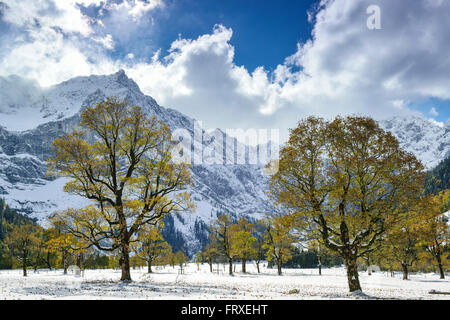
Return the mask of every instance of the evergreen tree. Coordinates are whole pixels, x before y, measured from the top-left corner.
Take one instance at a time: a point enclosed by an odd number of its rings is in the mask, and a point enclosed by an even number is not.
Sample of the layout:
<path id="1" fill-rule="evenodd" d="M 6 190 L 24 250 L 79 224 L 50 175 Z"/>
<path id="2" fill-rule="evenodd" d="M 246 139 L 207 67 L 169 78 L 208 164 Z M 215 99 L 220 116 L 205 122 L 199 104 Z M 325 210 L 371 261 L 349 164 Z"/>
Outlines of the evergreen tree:
<path id="1" fill-rule="evenodd" d="M 425 194 L 437 194 L 442 191 L 450 189 L 450 156 L 444 160 L 435 168 L 428 172 L 425 181 Z"/>

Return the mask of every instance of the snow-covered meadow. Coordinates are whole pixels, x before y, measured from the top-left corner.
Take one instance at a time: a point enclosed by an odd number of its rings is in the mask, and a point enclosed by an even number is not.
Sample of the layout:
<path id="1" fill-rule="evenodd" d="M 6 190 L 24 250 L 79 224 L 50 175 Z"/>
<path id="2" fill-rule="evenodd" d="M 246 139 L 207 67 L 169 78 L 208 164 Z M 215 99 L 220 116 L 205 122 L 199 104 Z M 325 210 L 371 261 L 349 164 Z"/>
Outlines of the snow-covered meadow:
<path id="1" fill-rule="evenodd" d="M 30 270 L 28 277 L 23 277 L 20 270 L 12 270 L 0 271 L 0 299 L 162 299 L 166 300 L 181 299 L 243 299 L 247 300 L 266 299 L 450 299 L 450 295 L 430 294 L 431 290 L 442 292 L 450 292 L 450 279 L 441 280 L 437 274 L 412 274 L 410 280 L 404 281 L 398 272 L 393 279 L 388 273 L 375 273 L 370 276 L 364 271 L 359 274 L 364 293 L 352 294 L 348 292 L 347 282 L 344 268 L 324 269 L 321 277 L 316 269 L 285 269 L 283 276 L 278 276 L 275 269 L 262 268 L 261 273 L 257 274 L 255 265 L 248 265 L 249 274 L 240 274 L 240 265 L 236 265 L 236 273 L 232 276 L 228 275 L 226 267 L 220 264 L 218 274 L 216 264 L 214 267 L 215 273 L 210 273 L 208 264 L 199 265 L 191 263 L 184 270 L 184 274 L 179 274 L 179 267 L 156 267 L 153 274 L 147 274 L 146 268 L 132 270 L 133 283 L 120 283 L 120 270 L 86 270 L 84 276 L 77 276 L 70 273 L 64 276 L 62 270 L 51 271 L 41 270 L 36 273 Z"/>

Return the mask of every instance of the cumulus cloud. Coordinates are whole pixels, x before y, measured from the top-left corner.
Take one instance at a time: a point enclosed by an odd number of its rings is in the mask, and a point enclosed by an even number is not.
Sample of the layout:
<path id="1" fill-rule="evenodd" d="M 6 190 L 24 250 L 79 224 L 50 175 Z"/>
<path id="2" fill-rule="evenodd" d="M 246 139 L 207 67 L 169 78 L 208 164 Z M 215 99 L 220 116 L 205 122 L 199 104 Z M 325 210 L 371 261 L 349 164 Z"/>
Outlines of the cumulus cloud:
<path id="1" fill-rule="evenodd" d="M 159 0 L 152 0 L 148 1 L 140 0 L 126 0 L 120 3 L 112 3 L 104 7 L 110 10 L 112 9 L 121 12 L 125 12 L 132 17 L 134 21 L 138 20 L 146 13 L 154 9 L 159 7 L 163 7 L 164 5 L 163 1 Z"/>
<path id="2" fill-rule="evenodd" d="M 324 7 L 317 13 L 313 33 L 313 39 L 301 46 L 292 60 L 304 68 L 294 83 L 288 82 L 285 93 L 287 97 L 302 95 L 307 96 L 322 96 L 334 99 L 337 103 L 334 108 L 352 111 L 368 112 L 379 116 L 393 108 L 389 105 L 396 101 L 414 100 L 425 97 L 438 97 L 444 99 L 450 98 L 448 89 L 449 81 L 447 76 L 450 66 L 450 59 L 445 53 L 449 48 L 448 38 L 450 34 L 450 21 L 445 18 L 450 9 L 450 3 L 434 1 L 416 1 L 407 5 L 399 1 L 376 1 L 381 10 L 382 30 L 369 30 L 366 25 L 366 9 L 373 1 L 337 1 L 323 1 Z M 339 106 L 343 101 L 346 105 Z"/>
<path id="3" fill-rule="evenodd" d="M 16 26 L 21 27 L 25 27 L 34 29 L 38 27 L 46 28 L 53 27 L 58 28 L 64 32 L 69 33 L 78 33 L 84 36 L 88 36 L 92 31 L 88 18 L 81 13 L 76 3 L 83 5 L 98 5 L 100 1 L 80 0 L 75 1 L 71 0 L 48 0 L 30 1 L 2 0 L 6 7 L 6 13 L 3 18 L 3 20 Z"/>
<path id="4" fill-rule="evenodd" d="M 434 97 L 449 100 L 449 85 L 450 59 L 447 54 L 450 45 L 447 40 L 450 36 L 450 21 L 444 17 L 450 9 L 450 2 L 418 1 L 407 6 L 395 1 L 378 1 L 381 11 L 381 30 L 368 30 L 367 25 L 367 9 L 374 1 L 336 1 L 322 1 L 316 12 L 312 12 L 314 25 L 311 41 L 298 45 L 297 52 L 278 65 L 274 72 L 268 72 L 263 66 L 252 71 L 234 63 L 234 49 L 230 42 L 233 30 L 217 25 L 212 33 L 193 40 L 176 40 L 167 56 L 154 58 L 151 63 L 141 63 L 128 68 L 127 72 L 140 83 L 145 92 L 154 96 L 162 103 L 179 109 L 203 121 L 211 127 L 281 127 L 292 126 L 300 118 L 313 114 L 330 117 L 340 114 L 362 114 L 382 118 L 393 115 L 413 113 L 409 106 L 414 101 Z"/>
<path id="5" fill-rule="evenodd" d="M 7 36 L 0 38 L 0 75 L 16 74 L 37 80 L 43 86 L 48 86 L 68 79 L 72 77 L 82 75 L 110 73 L 117 71 L 119 63 L 110 58 L 108 53 L 114 51 L 116 42 L 110 31 L 115 29 L 108 30 L 100 17 L 91 17 L 85 14 L 83 10 L 90 6 L 98 9 L 110 18 L 121 8 L 124 13 L 125 21 L 130 24 L 136 24 L 136 20 L 154 8 L 162 6 L 162 0 L 148 1 L 132 1 L 126 0 L 122 3 L 99 0 L 36 0 L 26 1 L 2 0 L 0 8 L 0 19 L 12 27 L 12 32 Z M 124 33 L 124 25 L 118 25 L 117 29 Z"/>
<path id="6" fill-rule="evenodd" d="M 262 66 L 252 71 L 234 62 L 234 48 L 230 43 L 233 33 L 231 29 L 221 25 L 215 26 L 212 32 L 193 39 L 176 39 L 166 54 L 159 50 L 145 60 L 136 59 L 135 52 L 127 52 L 123 60 L 114 60 L 106 54 L 108 50 L 114 50 L 115 35 L 97 34 L 91 21 L 82 15 L 67 23 L 57 23 L 64 33 L 50 26 L 37 28 L 24 39 L 15 39 L 10 51 L 1 57 L 2 72 L 7 74 L 16 73 L 34 78 L 46 85 L 64 80 L 74 76 L 95 73 L 111 73 L 122 67 L 137 82 L 145 93 L 153 96 L 163 105 L 175 108 L 204 122 L 207 127 L 236 128 L 285 128 L 293 126 L 301 118 L 312 114 L 330 117 L 340 114 L 362 114 L 382 118 L 390 115 L 412 113 L 408 105 L 415 101 L 428 98 L 449 99 L 450 47 L 450 20 L 445 17 L 450 11 L 450 3 L 446 1 L 418 0 L 405 5 L 401 1 L 377 0 L 381 10 L 381 30 L 368 30 L 367 25 L 367 7 L 373 4 L 373 0 L 348 1 L 342 0 L 323 0 L 308 16 L 314 25 L 311 40 L 298 44 L 297 52 L 283 60 L 271 73 Z M 84 5 L 96 5 L 110 12 L 109 19 L 138 19 L 144 14 L 164 4 L 159 1 L 136 1 L 109 4 L 97 1 L 85 1 Z M 42 11 L 31 6 L 22 18 L 10 11 L 3 16 L 9 23 L 33 25 L 32 17 Z M 100 46 L 93 49 L 76 40 L 87 36 Z M 41 0 L 40 4 L 54 2 Z"/>
<path id="7" fill-rule="evenodd" d="M 108 50 L 113 50 L 114 48 L 114 41 L 112 36 L 110 35 L 112 34 L 108 34 L 104 37 L 93 37 L 92 40 L 103 45 L 104 48 Z"/>

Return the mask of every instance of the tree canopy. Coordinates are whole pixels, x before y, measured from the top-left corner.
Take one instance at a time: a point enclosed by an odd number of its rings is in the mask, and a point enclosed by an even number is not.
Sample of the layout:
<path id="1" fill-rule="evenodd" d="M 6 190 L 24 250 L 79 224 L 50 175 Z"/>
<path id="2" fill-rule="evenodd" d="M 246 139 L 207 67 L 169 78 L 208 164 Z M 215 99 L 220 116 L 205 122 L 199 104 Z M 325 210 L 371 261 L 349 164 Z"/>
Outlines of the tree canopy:
<path id="1" fill-rule="evenodd" d="M 286 210 L 313 222 L 317 226 L 321 239 L 326 247 L 342 256 L 346 265 L 350 291 L 361 290 L 358 278 L 356 259 L 373 249 L 375 242 L 395 221 L 398 214 L 419 197 L 423 186 L 423 166 L 413 155 L 402 150 L 396 138 L 379 127 L 378 123 L 370 118 L 352 116 L 347 118 L 338 117 L 333 121 L 329 122 L 317 117 L 311 117 L 300 122 L 297 127 L 291 130 L 288 142 L 280 151 L 279 170 L 271 179 L 271 192 L 278 204 L 283 206 Z"/>
<path id="2" fill-rule="evenodd" d="M 78 130 L 54 140 L 54 157 L 48 160 L 51 172 L 70 179 L 64 187 L 64 191 L 92 200 L 93 204 L 82 209 L 68 209 L 58 214 L 62 221 L 66 222 L 68 231 L 88 244 L 101 250 L 110 251 L 119 250 L 121 254 L 122 280 L 131 280 L 129 269 L 129 244 L 137 240 L 136 236 L 141 227 L 147 224 L 156 224 L 165 216 L 176 211 L 193 211 L 194 207 L 185 189 L 191 184 L 189 165 L 172 161 L 172 154 L 175 144 L 171 139 L 171 132 L 167 125 L 153 116 L 149 116 L 138 106 L 130 106 L 127 101 L 112 97 L 82 111 L 80 125 L 83 130 Z"/>

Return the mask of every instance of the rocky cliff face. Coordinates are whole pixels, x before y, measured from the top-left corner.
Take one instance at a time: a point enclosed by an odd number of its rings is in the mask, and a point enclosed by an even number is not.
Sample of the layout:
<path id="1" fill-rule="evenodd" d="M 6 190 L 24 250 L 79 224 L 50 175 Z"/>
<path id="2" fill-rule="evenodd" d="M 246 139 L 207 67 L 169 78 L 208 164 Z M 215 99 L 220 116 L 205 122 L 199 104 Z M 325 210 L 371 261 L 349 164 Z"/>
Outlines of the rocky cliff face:
<path id="1" fill-rule="evenodd" d="M 54 211 L 71 207 L 81 207 L 88 203 L 86 199 L 66 194 L 62 191 L 65 180 L 61 178 L 53 180 L 46 176 L 47 167 L 45 161 L 51 154 L 51 147 L 54 139 L 78 127 L 79 113 L 85 107 L 94 105 L 109 96 L 125 97 L 132 104 L 141 106 L 148 114 L 155 115 L 168 124 L 172 130 L 183 129 L 192 139 L 192 143 L 184 147 L 186 152 L 194 151 L 193 158 L 199 158 L 204 161 L 195 162 L 192 169 L 195 185 L 190 191 L 197 208 L 195 213 L 186 212 L 170 218 L 167 224 L 167 235 L 172 242 L 181 242 L 182 238 L 186 241 L 188 252 L 193 253 L 206 241 L 207 225 L 221 212 L 227 212 L 239 217 L 259 218 L 274 209 L 266 194 L 268 187 L 267 177 L 263 175 L 261 165 L 243 164 L 236 164 L 238 146 L 243 146 L 219 130 L 207 134 L 203 131 L 197 132 L 195 121 L 177 111 L 159 106 L 154 99 L 143 94 L 133 80 L 129 79 L 122 70 L 112 75 L 102 76 L 78 77 L 46 89 L 39 88 L 36 84 L 16 77 L 0 78 L 0 196 L 6 199 L 9 205 L 38 218 L 44 224 L 47 216 Z M 450 130 L 435 125 L 425 119 L 413 117 L 391 119 L 381 122 L 382 126 L 398 137 L 403 147 L 417 155 L 429 167 L 434 166 L 441 160 L 450 155 Z M 215 146 L 222 146 L 222 137 L 226 142 L 227 164 L 209 164 L 211 159 L 207 156 Z M 248 147 L 249 152 L 255 152 L 254 148 Z"/>
<path id="2" fill-rule="evenodd" d="M 397 117 L 386 120 L 380 122 L 381 126 L 386 130 L 391 131 L 397 138 L 404 149 L 416 155 L 428 169 L 434 168 L 443 160 L 450 156 L 450 123 L 442 127 L 424 118 L 416 116 L 407 116 L 403 117 Z"/>

